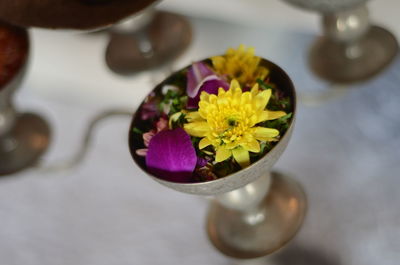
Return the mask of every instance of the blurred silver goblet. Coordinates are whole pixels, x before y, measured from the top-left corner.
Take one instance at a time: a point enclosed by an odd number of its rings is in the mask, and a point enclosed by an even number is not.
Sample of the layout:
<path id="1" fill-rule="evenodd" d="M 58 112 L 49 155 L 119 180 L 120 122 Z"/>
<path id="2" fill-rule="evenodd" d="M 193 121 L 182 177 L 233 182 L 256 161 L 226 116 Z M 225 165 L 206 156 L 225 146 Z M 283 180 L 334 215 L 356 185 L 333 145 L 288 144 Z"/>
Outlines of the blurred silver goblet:
<path id="1" fill-rule="evenodd" d="M 271 172 L 272 167 L 284 151 L 292 134 L 296 110 L 296 99 L 294 87 L 290 79 L 283 70 L 276 65 L 266 60 L 262 60 L 262 65 L 268 68 L 271 73 L 271 80 L 289 96 L 293 105 L 292 111 L 294 115 L 289 127 L 276 145 L 263 157 L 246 168 L 225 177 L 204 182 L 188 183 L 176 182 L 154 175 L 149 174 L 154 180 L 172 189 L 186 193 L 214 197 L 209 209 L 207 220 L 207 231 L 210 241 L 219 251 L 228 256 L 244 259 L 256 258 L 270 254 L 281 248 L 293 238 L 301 226 L 306 212 L 307 203 L 305 194 L 299 183 L 290 178 L 275 172 Z M 129 146 L 133 159 L 144 171 L 148 173 L 142 156 L 138 156 L 135 151 L 140 145 L 134 135 L 130 132 Z M 129 131 L 131 132 L 143 122 L 140 117 L 141 109 L 134 116 Z M 163 86 L 162 82 L 154 91 L 158 94 Z"/>
<path id="2" fill-rule="evenodd" d="M 7 175 L 19 171 L 33 165 L 48 147 L 50 136 L 50 130 L 45 120 L 36 114 L 26 113 L 19 113 L 15 108 L 13 101 L 14 93 L 21 83 L 25 75 L 28 63 L 29 49 L 29 38 L 27 30 L 2 23 L 0 23 L 0 30 L 6 29 L 18 34 L 21 42 L 26 49 L 25 54 L 18 66 L 9 78 L 7 82 L 0 87 L 0 175 Z M 0 52 L 4 58 L 15 52 L 11 47 L 7 47 L 1 46 L 2 38 L 0 35 Z M 6 64 L 3 70 L 8 68 Z"/>
<path id="3" fill-rule="evenodd" d="M 192 36 L 190 24 L 185 18 L 179 15 L 167 12 L 157 11 L 152 6 L 115 25 L 111 29 L 111 38 L 107 47 L 105 57 L 107 65 L 113 72 L 124 75 L 134 74 L 141 71 L 152 69 L 171 61 L 183 53 L 190 43 Z"/>
<path id="4" fill-rule="evenodd" d="M 343 83 L 341 84 L 363 81 L 373 77 L 380 72 L 393 61 L 398 52 L 399 45 L 395 37 L 388 31 L 380 27 L 370 25 L 369 14 L 366 5 L 367 0 L 283 0 L 289 3 L 310 10 L 322 13 L 322 23 L 324 35 L 316 40 L 311 48 L 309 56 L 309 63 L 312 70 L 320 77 L 334 83 Z"/>

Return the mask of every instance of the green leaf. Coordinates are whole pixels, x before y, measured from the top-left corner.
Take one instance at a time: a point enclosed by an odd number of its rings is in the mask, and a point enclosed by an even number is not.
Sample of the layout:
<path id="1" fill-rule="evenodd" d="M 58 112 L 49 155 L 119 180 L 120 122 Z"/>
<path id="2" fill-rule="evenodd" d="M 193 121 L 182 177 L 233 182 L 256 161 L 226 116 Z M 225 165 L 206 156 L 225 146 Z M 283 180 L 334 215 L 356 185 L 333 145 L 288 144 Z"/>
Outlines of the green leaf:
<path id="1" fill-rule="evenodd" d="M 286 122 L 291 118 L 293 114 L 291 113 L 289 113 L 283 116 L 278 119 L 277 120 L 281 123 Z"/>
<path id="2" fill-rule="evenodd" d="M 267 84 L 262 80 L 260 79 L 258 79 L 256 80 L 260 87 L 265 90 L 269 89 L 273 89 L 273 87 Z"/>
<path id="3" fill-rule="evenodd" d="M 135 127 L 133 127 L 132 130 L 133 133 L 142 134 L 144 133 L 139 129 Z"/>

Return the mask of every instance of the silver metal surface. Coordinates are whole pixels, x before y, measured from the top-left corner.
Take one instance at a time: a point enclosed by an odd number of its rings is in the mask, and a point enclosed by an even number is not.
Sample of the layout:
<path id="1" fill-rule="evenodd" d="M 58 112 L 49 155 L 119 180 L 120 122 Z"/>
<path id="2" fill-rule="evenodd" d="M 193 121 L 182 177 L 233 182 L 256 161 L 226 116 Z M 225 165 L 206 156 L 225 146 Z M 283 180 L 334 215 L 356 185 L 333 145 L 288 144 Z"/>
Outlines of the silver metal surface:
<path id="1" fill-rule="evenodd" d="M 369 13 L 366 5 L 362 4 L 350 9 L 346 9 L 342 11 L 334 12 L 336 13 L 324 14 L 322 17 L 322 22 L 324 34 L 330 39 L 339 42 L 347 43 L 351 43 L 356 41 L 366 34 L 370 26 Z"/>
<path id="2" fill-rule="evenodd" d="M 305 194 L 301 186 L 292 179 L 275 172 L 265 174 L 255 181 L 241 188 L 216 197 L 209 210 L 207 221 L 207 233 L 213 245 L 221 252 L 228 256 L 241 259 L 252 259 L 265 256 L 275 252 L 287 244 L 296 234 L 303 222 L 306 213 L 307 203 Z"/>
<path id="3" fill-rule="evenodd" d="M 50 140 L 50 130 L 47 124 L 42 118 L 37 115 L 28 113 L 20 114 L 15 108 L 13 100 L 15 91 L 21 84 L 26 72 L 30 54 L 29 49 L 29 34 L 25 29 L 25 39 L 28 43 L 28 49 L 26 57 L 23 64 L 15 75 L 0 91 L 0 175 L 6 175 L 17 172 L 33 165 L 44 152 L 47 148 Z"/>
<path id="4" fill-rule="evenodd" d="M 239 211 L 244 211 L 253 210 L 254 206 L 260 204 L 265 197 L 269 190 L 271 185 L 271 177 L 269 172 L 265 172 L 265 174 L 254 181 L 242 187 L 232 191 L 225 193 L 216 195 L 215 200 L 220 204 L 226 208 Z"/>
<path id="5" fill-rule="evenodd" d="M 350 84 L 365 81 L 375 77 L 387 68 L 394 60 L 398 52 L 399 47 L 397 41 L 391 33 L 384 29 L 373 25 L 362 38 L 353 43 L 337 43 L 326 37 L 321 37 L 315 41 L 310 51 L 309 58 L 309 64 L 312 71 L 321 78 L 330 82 L 342 84 Z"/>
<path id="6" fill-rule="evenodd" d="M 10 131 L 5 135 L 0 138 L 0 176 L 7 175 L 18 172 L 34 165 L 47 148 L 50 141 L 50 130 L 45 120 L 36 114 L 26 113 L 21 114 L 16 114 L 15 121 Z"/>
<path id="7" fill-rule="evenodd" d="M 156 11 L 154 7 L 149 7 L 144 10 L 140 12 L 113 25 L 110 29 L 110 31 L 122 34 L 128 34 L 135 33 L 135 32 L 148 26 L 154 18 Z"/>
<path id="8" fill-rule="evenodd" d="M 316 11 L 326 13 L 333 13 L 342 10 L 350 8 L 366 2 L 369 0 L 282 0 L 284 1 L 299 7 L 314 11 Z"/>
<path id="9" fill-rule="evenodd" d="M 368 11 L 366 7 L 367 0 L 361 1 L 344 1 L 338 0 L 332 1 L 292 1 L 284 0 L 295 5 L 300 4 L 312 10 L 322 12 L 322 23 L 324 35 L 316 40 L 311 47 L 309 58 L 310 69 L 321 78 L 330 82 L 344 84 L 354 83 L 364 81 L 372 78 L 381 72 L 393 61 L 397 54 L 399 49 L 399 45 L 395 37 L 388 31 L 382 28 L 375 26 L 370 26 Z M 326 5 L 327 2 L 331 2 L 331 5 Z"/>
<path id="10" fill-rule="evenodd" d="M 291 240 L 300 228 L 306 213 L 306 197 L 300 185 L 290 179 L 275 173 L 271 175 L 269 171 L 285 150 L 293 130 L 296 114 L 296 93 L 292 82 L 288 75 L 278 66 L 263 58 L 260 64 L 269 69 L 273 81 L 291 100 L 293 116 L 288 129 L 275 146 L 263 157 L 249 166 L 237 172 L 215 180 L 193 183 L 180 183 L 162 179 L 161 176 L 155 176 L 147 172 L 156 181 L 174 190 L 197 195 L 215 195 L 215 200 L 211 205 L 207 220 L 207 231 L 210 240 L 217 249 L 225 255 L 237 258 L 249 259 L 263 256 L 273 253 Z M 133 142 L 130 136 L 129 145 L 134 161 L 138 164 L 142 165 L 135 154 Z M 136 122 L 142 122 L 139 115 L 134 115 L 129 132 L 131 136 L 132 128 L 138 127 Z M 161 89 L 157 85 L 154 90 Z"/>
<path id="11" fill-rule="evenodd" d="M 106 63 L 109 69 L 118 74 L 127 75 L 137 74 L 139 72 L 159 67 L 175 59 L 183 53 L 188 47 L 192 38 L 192 34 L 191 27 L 187 19 L 176 14 L 166 12 L 156 11 L 152 8 L 147 8 L 145 11 L 112 27 L 111 37 L 106 49 L 105 58 Z"/>

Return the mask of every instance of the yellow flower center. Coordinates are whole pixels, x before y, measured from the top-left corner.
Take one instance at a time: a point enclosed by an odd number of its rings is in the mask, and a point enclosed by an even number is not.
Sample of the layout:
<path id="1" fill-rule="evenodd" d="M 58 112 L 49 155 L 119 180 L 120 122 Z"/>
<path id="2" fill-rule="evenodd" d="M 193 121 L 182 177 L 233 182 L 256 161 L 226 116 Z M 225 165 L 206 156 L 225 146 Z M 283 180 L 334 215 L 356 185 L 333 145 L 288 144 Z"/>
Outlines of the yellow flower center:
<path id="1" fill-rule="evenodd" d="M 247 166 L 250 163 L 249 152 L 260 152 L 260 148 L 259 141 L 273 141 L 279 134 L 279 130 L 255 126 L 259 123 L 264 121 L 278 118 L 286 114 L 284 111 L 270 111 L 266 110 L 266 106 L 271 95 L 271 90 L 259 91 L 258 84 L 254 85 L 250 92 L 242 92 L 241 88 L 237 80 L 233 80 L 228 91 L 220 88 L 217 95 L 211 95 L 205 92 L 201 93 L 198 112 L 189 112 L 186 117 L 190 123 L 185 124 L 184 128 L 190 135 L 198 137 L 203 137 L 199 144 L 200 150 L 212 144 L 216 151 L 216 162 L 224 161 L 233 155 L 234 159 L 243 167 Z"/>
<path id="2" fill-rule="evenodd" d="M 229 92 L 226 98 L 222 97 L 214 103 L 202 103 L 199 110 L 200 115 L 207 120 L 207 122 L 210 128 L 210 132 L 207 136 L 214 146 L 226 144 L 228 148 L 232 148 L 237 145 L 237 143 L 241 141 L 243 136 L 251 134 L 250 130 L 254 125 L 257 120 L 257 114 L 254 107 L 250 102 L 243 102 L 246 100 L 241 98 L 243 97 L 237 95 L 235 99 Z M 243 103 L 242 107 L 239 103 Z"/>

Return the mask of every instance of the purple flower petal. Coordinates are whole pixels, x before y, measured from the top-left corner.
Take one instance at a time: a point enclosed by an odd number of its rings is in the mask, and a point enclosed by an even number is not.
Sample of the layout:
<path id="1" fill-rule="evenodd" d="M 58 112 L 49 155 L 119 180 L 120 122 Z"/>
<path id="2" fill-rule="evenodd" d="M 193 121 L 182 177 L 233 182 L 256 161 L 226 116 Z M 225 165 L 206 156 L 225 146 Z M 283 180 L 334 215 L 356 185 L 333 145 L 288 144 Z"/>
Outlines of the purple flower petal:
<path id="1" fill-rule="evenodd" d="M 201 157 L 197 157 L 197 160 L 196 167 L 202 167 L 206 166 L 208 162 L 207 159 Z"/>
<path id="2" fill-rule="evenodd" d="M 146 120 L 154 117 L 158 115 L 158 109 L 156 103 L 153 101 L 148 101 L 143 104 L 141 108 L 141 118 L 142 120 Z"/>
<path id="3" fill-rule="evenodd" d="M 201 84 L 204 80 L 206 78 L 213 75 L 213 79 L 219 79 L 216 75 L 205 63 L 201 62 L 197 62 L 192 64 L 187 73 L 187 94 L 190 98 L 194 98 L 197 95 L 200 88 Z"/>
<path id="4" fill-rule="evenodd" d="M 194 170 L 197 162 L 197 156 L 189 135 L 181 128 L 176 128 L 178 129 L 162 131 L 155 135 L 150 141 L 146 158 L 146 164 L 149 172 L 165 180 L 177 182 L 190 182 Z"/>
<path id="5" fill-rule="evenodd" d="M 198 108 L 198 104 L 200 100 L 200 95 L 202 91 L 204 91 L 210 94 L 218 94 L 218 90 L 221 86 L 226 92 L 229 88 L 229 84 L 225 81 L 220 79 L 213 79 L 215 80 L 210 80 L 203 83 L 201 87 L 200 87 L 197 95 L 193 98 L 189 97 L 187 103 L 187 108 L 191 109 Z"/>

